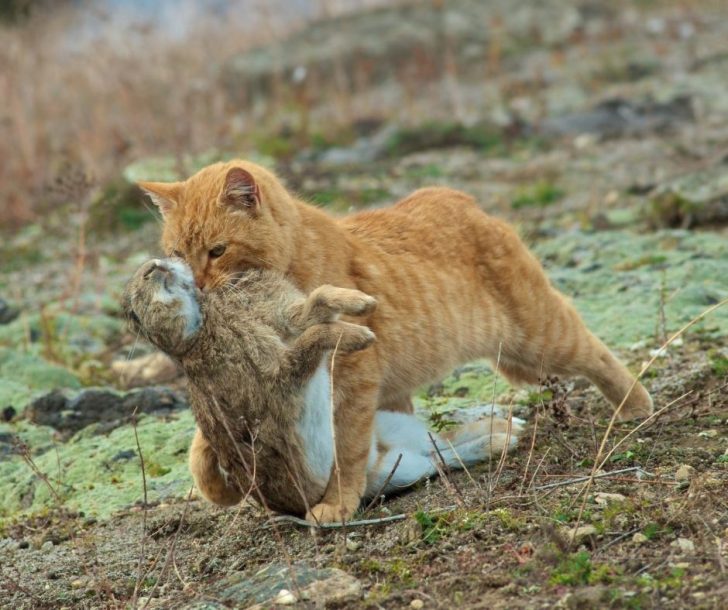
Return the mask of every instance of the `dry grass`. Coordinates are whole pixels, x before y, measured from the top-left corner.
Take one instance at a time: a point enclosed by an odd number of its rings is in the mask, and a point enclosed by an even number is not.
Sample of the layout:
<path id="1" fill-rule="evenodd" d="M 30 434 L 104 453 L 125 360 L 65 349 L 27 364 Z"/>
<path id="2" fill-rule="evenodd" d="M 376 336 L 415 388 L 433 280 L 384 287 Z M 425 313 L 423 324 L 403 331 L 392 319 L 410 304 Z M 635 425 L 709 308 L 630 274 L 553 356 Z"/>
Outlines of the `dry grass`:
<path id="1" fill-rule="evenodd" d="M 375 0 L 315 0 L 306 11 L 296 12 L 283 0 L 229 0 L 225 14 L 213 12 L 205 2 L 183 0 L 155 5 L 160 11 L 166 6 L 166 14 L 154 22 L 121 9 L 105 10 L 103 3 L 89 1 L 78 4 L 47 3 L 19 25 L 0 24 L 0 96 L 4 101 L 0 111 L 0 223 L 7 228 L 38 217 L 48 208 L 66 203 L 82 184 L 103 183 L 117 174 L 129 160 L 150 154 L 193 153 L 215 147 L 240 147 L 250 138 L 252 122 L 221 86 L 220 67 L 228 58 L 247 49 L 282 36 L 315 19 L 382 3 Z"/>

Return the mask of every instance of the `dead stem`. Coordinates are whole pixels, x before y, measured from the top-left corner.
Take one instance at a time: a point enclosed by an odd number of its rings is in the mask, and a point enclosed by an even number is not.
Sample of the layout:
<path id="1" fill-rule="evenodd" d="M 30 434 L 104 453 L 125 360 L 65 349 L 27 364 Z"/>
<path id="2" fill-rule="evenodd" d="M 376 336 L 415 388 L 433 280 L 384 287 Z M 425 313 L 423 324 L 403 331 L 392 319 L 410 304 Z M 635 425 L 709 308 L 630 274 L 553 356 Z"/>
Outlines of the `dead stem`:
<path id="1" fill-rule="evenodd" d="M 340 468 L 338 458 L 338 450 L 337 446 L 335 409 L 334 390 L 334 375 L 335 359 L 343 332 L 339 336 L 331 357 L 330 368 L 330 403 L 331 425 L 333 444 L 334 472 L 336 477 L 339 495 L 339 503 L 341 510 L 342 524 L 345 524 L 342 489 L 341 484 Z"/>
<path id="2" fill-rule="evenodd" d="M 654 354 L 644 366 L 633 382 L 619 405 L 615 410 L 610 420 L 601 442 L 591 473 L 580 493 L 584 495 L 580 506 L 575 528 L 580 526 L 588 497 L 588 492 L 592 485 L 596 474 L 604 465 L 608 457 L 612 455 L 614 448 L 608 454 L 606 458 L 602 458 L 606 445 L 617 418 L 631 393 L 639 381 L 651 367 L 659 356 L 673 342 L 695 324 L 714 311 L 728 303 L 727 297 L 702 312 L 687 323 L 670 337 Z M 670 404 L 654 413 L 620 441 L 620 445 L 626 438 L 665 411 Z"/>
<path id="3" fill-rule="evenodd" d="M 439 461 L 434 463 L 440 477 L 443 481 L 447 490 L 454 498 L 459 506 L 464 506 L 464 498 L 462 493 L 455 481 L 450 478 L 450 470 L 440 451 L 440 450 L 431 432 L 428 432 L 428 436 L 433 446 Z"/>
<path id="4" fill-rule="evenodd" d="M 144 559 L 147 535 L 148 492 L 147 485 L 144 459 L 139 440 L 137 426 L 137 421 L 136 417 L 138 408 L 136 406 L 132 414 L 131 421 L 133 430 L 141 467 L 143 487 L 143 529 L 138 562 L 137 574 L 137 579 L 134 589 L 131 603 L 132 607 L 136 607 L 138 599 L 139 590 L 144 577 L 142 574 L 142 566 Z"/>
<path id="5" fill-rule="evenodd" d="M 166 558 L 159 575 L 147 597 L 145 604 L 142 606 L 142 610 L 146 609 L 153 598 L 156 591 L 160 583 L 164 577 L 170 563 L 174 561 L 174 555 L 177 542 L 188 511 L 189 506 L 194 487 L 191 487 L 187 496 L 182 514 L 180 518 L 178 526 L 171 541 Z"/>
<path id="6" fill-rule="evenodd" d="M 400 453 L 393 467 L 375 495 L 372 498 L 372 499 L 362 512 L 362 514 L 366 514 L 377 502 L 379 498 L 383 493 L 387 486 L 391 480 L 399 465 L 404 454 Z"/>

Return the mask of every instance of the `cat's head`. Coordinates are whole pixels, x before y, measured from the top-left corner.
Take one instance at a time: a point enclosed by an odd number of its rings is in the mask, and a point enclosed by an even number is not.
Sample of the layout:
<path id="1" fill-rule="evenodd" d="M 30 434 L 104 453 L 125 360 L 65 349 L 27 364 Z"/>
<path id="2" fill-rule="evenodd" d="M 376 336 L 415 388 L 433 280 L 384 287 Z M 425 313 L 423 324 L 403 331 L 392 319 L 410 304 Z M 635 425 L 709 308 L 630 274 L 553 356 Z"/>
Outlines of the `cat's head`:
<path id="1" fill-rule="evenodd" d="M 147 260 L 136 272 L 126 286 L 122 298 L 122 308 L 132 330 L 141 334 L 157 347 L 173 356 L 180 355 L 187 349 L 202 325 L 202 315 L 199 302 L 200 292 L 195 286 L 191 270 L 182 260 L 171 258 Z"/>
<path id="2" fill-rule="evenodd" d="M 183 258 L 190 265 L 197 286 L 204 290 L 220 286 L 234 280 L 239 272 L 248 268 L 269 268 L 285 272 L 290 265 L 294 250 L 293 241 L 299 221 L 298 211 L 286 189 L 272 173 L 256 164 L 244 161 L 212 164 L 184 181 L 171 183 L 140 182 L 139 186 L 146 191 L 161 211 L 164 221 L 162 243 L 167 255 Z"/>

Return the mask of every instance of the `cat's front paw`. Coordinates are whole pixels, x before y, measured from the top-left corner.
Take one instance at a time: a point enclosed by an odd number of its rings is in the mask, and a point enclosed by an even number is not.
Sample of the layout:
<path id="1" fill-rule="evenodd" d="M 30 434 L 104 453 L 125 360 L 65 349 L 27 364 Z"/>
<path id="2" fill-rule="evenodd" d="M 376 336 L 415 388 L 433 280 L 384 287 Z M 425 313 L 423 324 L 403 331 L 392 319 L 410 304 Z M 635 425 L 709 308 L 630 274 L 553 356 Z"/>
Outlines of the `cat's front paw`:
<path id="1" fill-rule="evenodd" d="M 354 513 L 356 508 L 350 509 L 344 506 L 338 504 L 320 503 L 310 509 L 306 515 L 306 520 L 317 525 L 328 523 L 339 523 L 350 520 Z"/>

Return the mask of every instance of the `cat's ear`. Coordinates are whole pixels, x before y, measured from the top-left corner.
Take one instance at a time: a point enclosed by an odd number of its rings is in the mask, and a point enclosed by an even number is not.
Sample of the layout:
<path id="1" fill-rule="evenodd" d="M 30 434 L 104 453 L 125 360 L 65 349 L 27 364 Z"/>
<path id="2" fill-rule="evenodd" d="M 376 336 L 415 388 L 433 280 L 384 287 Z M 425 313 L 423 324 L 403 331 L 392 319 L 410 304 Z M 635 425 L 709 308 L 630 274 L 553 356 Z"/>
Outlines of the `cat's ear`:
<path id="1" fill-rule="evenodd" d="M 138 182 L 138 186 L 149 196 L 151 200 L 160 210 L 163 216 L 173 209 L 177 205 L 181 191 L 181 183 L 177 182 L 172 183 L 152 182 L 143 182 Z"/>
<path id="2" fill-rule="evenodd" d="M 220 204 L 231 209 L 243 211 L 256 216 L 260 208 L 260 193 L 259 188 L 253 176 L 247 171 L 238 167 L 234 167 L 228 171 L 222 191 L 219 200 Z"/>

